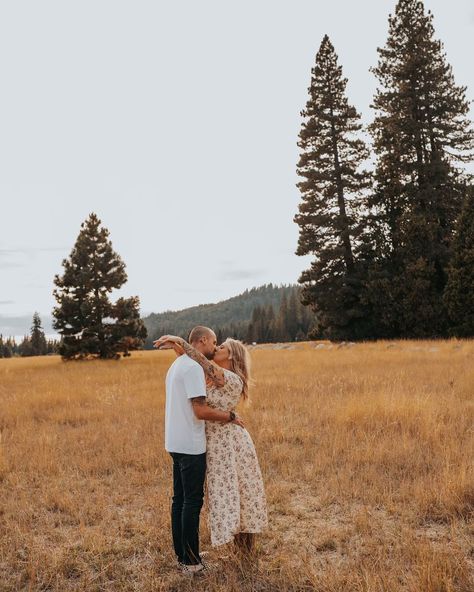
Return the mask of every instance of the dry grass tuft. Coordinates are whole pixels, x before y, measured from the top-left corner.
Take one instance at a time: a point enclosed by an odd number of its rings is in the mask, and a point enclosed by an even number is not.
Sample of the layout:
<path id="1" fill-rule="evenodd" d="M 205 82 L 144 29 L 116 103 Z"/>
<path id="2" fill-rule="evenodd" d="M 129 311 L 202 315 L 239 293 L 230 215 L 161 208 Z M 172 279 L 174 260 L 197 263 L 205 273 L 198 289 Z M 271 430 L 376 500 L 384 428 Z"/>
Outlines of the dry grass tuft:
<path id="1" fill-rule="evenodd" d="M 301 343 L 292 349 L 267 347 L 252 351 L 256 380 L 252 404 L 242 410 L 257 447 L 266 484 L 271 528 L 258 541 L 256 560 L 251 563 L 235 555 L 232 549 L 211 549 L 211 559 L 218 567 L 207 576 L 188 581 L 175 569 L 169 534 L 170 461 L 163 449 L 164 375 L 173 355 L 168 352 L 141 352 L 119 362 L 62 363 L 58 357 L 0 360 L 0 533 L 0 591 L 128 591 L 352 592 L 472 592 L 474 588 L 474 343 L 466 341 L 406 342 L 317 347 Z M 205 509 L 202 524 L 203 547 L 210 547 Z"/>

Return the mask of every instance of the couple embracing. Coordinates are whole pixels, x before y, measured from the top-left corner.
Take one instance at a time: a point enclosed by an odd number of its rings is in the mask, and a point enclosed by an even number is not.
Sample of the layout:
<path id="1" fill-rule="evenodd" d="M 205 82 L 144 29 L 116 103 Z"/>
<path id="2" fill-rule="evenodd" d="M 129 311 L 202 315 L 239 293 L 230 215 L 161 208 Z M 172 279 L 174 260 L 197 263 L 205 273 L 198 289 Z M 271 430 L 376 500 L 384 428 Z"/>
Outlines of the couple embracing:
<path id="1" fill-rule="evenodd" d="M 167 335 L 154 342 L 154 347 L 161 349 L 174 349 L 178 356 L 169 369 L 166 378 L 165 447 L 173 459 L 173 498 L 171 512 L 172 535 L 174 548 L 179 566 L 185 573 L 195 573 L 205 569 L 199 550 L 199 518 L 203 503 L 205 478 L 211 539 L 212 546 L 234 542 L 238 549 L 248 553 L 253 550 L 255 534 L 261 532 L 267 525 L 267 509 L 262 477 L 253 441 L 242 420 L 234 410 L 240 400 L 247 400 L 250 380 L 250 356 L 244 345 L 239 341 L 229 338 L 218 346 L 215 333 L 207 327 L 198 326 L 191 331 L 188 342 L 179 337 Z"/>

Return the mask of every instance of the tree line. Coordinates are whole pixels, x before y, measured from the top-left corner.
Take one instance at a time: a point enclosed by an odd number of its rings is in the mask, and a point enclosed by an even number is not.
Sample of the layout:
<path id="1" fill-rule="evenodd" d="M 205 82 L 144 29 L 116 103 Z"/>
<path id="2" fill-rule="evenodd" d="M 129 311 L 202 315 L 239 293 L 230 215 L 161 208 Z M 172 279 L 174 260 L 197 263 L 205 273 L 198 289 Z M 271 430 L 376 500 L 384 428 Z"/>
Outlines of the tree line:
<path id="1" fill-rule="evenodd" d="M 313 255 L 311 266 L 300 275 L 303 303 L 313 308 L 318 321 L 312 336 L 340 339 L 462 337 L 474 335 L 474 192 L 472 178 L 464 166 L 473 160 L 474 138 L 465 88 L 456 84 L 441 41 L 435 38 L 432 15 L 419 0 L 399 0 L 389 20 L 388 38 L 384 47 L 378 49 L 379 61 L 371 70 L 379 84 L 371 106 L 375 116 L 367 128 L 362 125 L 360 115 L 345 95 L 347 82 L 330 39 L 325 35 L 317 54 L 298 142 L 301 152 L 297 167 L 301 200 L 295 220 L 299 227 L 298 255 Z"/>
<path id="2" fill-rule="evenodd" d="M 271 304 L 254 307 L 250 320 L 217 327 L 215 329 L 218 342 L 222 342 L 228 337 L 239 339 L 247 343 L 270 343 L 307 340 L 314 325 L 314 316 L 309 308 L 301 304 L 301 288 L 293 287 L 288 295 L 283 293 L 280 304 L 277 309 Z"/>
<path id="3" fill-rule="evenodd" d="M 47 339 L 43 330 L 41 320 L 39 313 L 34 312 L 31 329 L 29 335 L 25 335 L 22 341 L 18 344 L 15 339 L 11 337 L 5 338 L 0 333 L 0 358 L 10 358 L 16 356 L 26 357 L 33 356 L 38 356 L 56 354 L 59 352 L 60 340 Z"/>
<path id="4" fill-rule="evenodd" d="M 262 286 L 249 289 L 234 297 L 212 304 L 199 305 L 178 311 L 169 311 L 147 316 L 144 320 L 148 333 L 145 347 L 151 350 L 153 341 L 162 335 L 171 333 L 187 338 L 190 329 L 197 324 L 204 324 L 214 329 L 219 341 L 232 337 L 248 343 L 257 342 L 275 342 L 301 340 L 306 338 L 314 324 L 314 315 L 310 309 L 301 304 L 301 287 L 293 285 L 275 285 L 270 283 Z"/>

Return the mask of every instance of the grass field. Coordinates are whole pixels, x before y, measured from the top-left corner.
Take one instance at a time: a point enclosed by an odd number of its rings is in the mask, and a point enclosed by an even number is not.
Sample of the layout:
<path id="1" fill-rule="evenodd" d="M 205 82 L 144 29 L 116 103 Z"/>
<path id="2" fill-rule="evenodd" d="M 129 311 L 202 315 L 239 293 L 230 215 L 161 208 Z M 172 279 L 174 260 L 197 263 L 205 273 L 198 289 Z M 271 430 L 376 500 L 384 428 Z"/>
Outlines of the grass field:
<path id="1" fill-rule="evenodd" d="M 62 362 L 58 357 L 0 360 L 0 590 L 105 591 L 297 591 L 340 592 L 345 591 L 474 592 L 474 342 L 412 342 L 408 341 L 316 349 L 307 343 L 290 350 L 260 349 L 252 351 L 255 381 L 251 405 L 241 410 L 257 447 L 266 486 L 271 528 L 259 538 L 255 562 L 244 563 L 227 548 L 209 549 L 217 570 L 191 582 L 176 571 L 170 539 L 171 464 L 163 449 L 164 375 L 174 355 L 170 352 L 139 352 L 119 362 Z M 205 507 L 201 527 L 203 548 L 210 548 Z"/>

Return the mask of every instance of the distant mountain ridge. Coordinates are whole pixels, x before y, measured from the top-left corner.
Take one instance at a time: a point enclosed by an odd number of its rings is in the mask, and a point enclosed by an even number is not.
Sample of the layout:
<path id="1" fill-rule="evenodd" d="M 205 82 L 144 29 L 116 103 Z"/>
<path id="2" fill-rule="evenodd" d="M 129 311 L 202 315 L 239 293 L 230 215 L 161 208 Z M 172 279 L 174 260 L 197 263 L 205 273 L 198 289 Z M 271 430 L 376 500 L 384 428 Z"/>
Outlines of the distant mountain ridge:
<path id="1" fill-rule="evenodd" d="M 257 307 L 265 308 L 271 305 L 277 311 L 284 295 L 288 298 L 297 286 L 291 285 L 279 285 L 268 284 L 263 286 L 250 289 L 238 295 L 216 303 L 200 305 L 177 311 L 169 311 L 161 313 L 152 313 L 143 319 L 148 332 L 147 344 L 149 347 L 152 341 L 161 335 L 169 333 L 186 336 L 192 327 L 199 324 L 208 326 L 217 329 L 234 325 L 240 325 L 251 321 L 253 311 Z"/>

